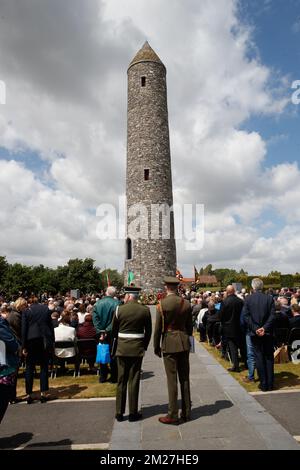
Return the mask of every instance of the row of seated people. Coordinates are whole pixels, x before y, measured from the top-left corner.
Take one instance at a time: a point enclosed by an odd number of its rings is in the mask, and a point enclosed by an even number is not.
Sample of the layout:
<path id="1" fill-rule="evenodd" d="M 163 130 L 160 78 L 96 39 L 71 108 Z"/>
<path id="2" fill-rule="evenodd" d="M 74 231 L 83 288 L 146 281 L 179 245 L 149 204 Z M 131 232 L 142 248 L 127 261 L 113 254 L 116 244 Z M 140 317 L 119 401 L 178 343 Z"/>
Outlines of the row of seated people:
<path id="1" fill-rule="evenodd" d="M 71 362 L 75 362 L 75 372 L 79 374 L 79 366 L 82 358 L 86 359 L 90 371 L 95 371 L 94 367 L 96 358 L 96 350 L 99 337 L 93 324 L 92 319 L 92 314 L 88 312 L 84 317 L 84 322 L 79 324 L 76 328 L 71 325 L 72 312 L 68 311 L 63 311 L 59 320 L 60 321 L 54 320 L 55 347 L 54 356 L 54 366 L 60 364 L 63 370 L 66 363 Z"/>

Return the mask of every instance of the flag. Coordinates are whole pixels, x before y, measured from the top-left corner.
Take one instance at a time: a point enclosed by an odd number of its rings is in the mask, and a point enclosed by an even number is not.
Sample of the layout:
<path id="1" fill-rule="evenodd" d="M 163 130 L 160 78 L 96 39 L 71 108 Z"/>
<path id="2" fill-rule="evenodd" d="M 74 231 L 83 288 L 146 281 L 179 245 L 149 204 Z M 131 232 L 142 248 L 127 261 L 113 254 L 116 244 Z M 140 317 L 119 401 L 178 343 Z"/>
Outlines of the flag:
<path id="1" fill-rule="evenodd" d="M 183 279 L 183 277 L 179 269 L 177 267 L 176 270 L 176 276 L 179 280 Z"/>
<path id="2" fill-rule="evenodd" d="M 199 274 L 194 264 L 194 272 L 195 284 L 197 282 L 199 275 Z"/>
<path id="3" fill-rule="evenodd" d="M 129 286 L 134 280 L 135 278 L 133 271 L 129 270 L 128 273 L 127 285 Z"/>

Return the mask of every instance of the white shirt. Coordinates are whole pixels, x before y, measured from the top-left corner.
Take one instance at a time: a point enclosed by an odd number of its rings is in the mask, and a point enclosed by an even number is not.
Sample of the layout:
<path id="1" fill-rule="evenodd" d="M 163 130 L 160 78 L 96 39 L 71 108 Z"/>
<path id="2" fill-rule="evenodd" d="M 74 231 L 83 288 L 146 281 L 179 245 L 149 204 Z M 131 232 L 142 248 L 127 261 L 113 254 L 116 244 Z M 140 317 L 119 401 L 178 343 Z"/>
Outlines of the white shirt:
<path id="1" fill-rule="evenodd" d="M 86 313 L 78 312 L 77 311 L 78 316 L 78 320 L 79 324 L 82 324 L 84 322 L 85 316 Z"/>
<path id="2" fill-rule="evenodd" d="M 54 328 L 55 337 L 55 341 L 75 341 L 76 335 L 76 333 L 75 328 L 61 323 L 57 326 L 59 327 Z M 75 356 L 76 352 L 75 353 L 75 348 L 55 348 L 55 355 L 58 357 L 62 358 L 66 358 Z"/>
<path id="3" fill-rule="evenodd" d="M 197 319 L 196 324 L 198 328 L 201 323 L 202 325 L 202 320 L 204 315 L 208 310 L 208 308 L 202 308 L 199 313 Z"/>

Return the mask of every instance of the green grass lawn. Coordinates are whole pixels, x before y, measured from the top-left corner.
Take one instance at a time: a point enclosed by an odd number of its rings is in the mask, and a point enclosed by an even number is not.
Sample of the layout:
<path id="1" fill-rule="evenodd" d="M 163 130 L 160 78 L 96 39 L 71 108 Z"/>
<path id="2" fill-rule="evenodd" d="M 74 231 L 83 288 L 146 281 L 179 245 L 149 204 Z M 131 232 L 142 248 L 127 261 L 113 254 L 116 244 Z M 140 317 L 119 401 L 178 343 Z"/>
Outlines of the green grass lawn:
<path id="1" fill-rule="evenodd" d="M 300 389 L 300 364 L 296 365 L 291 362 L 284 364 L 275 364 L 275 373 L 274 390 L 281 390 Z M 243 369 L 240 373 L 228 372 L 249 392 L 254 392 L 259 391 L 259 382 L 258 377 L 256 372 L 255 383 L 243 383 L 242 378 L 247 376 L 247 370 Z M 227 370 L 231 366 L 229 362 L 221 358 L 221 352 L 214 347 L 202 342 L 201 343 L 214 358 Z"/>
<path id="2" fill-rule="evenodd" d="M 83 369 L 81 377 L 73 377 L 71 367 L 67 375 L 57 375 L 57 378 L 49 379 L 49 395 L 60 399 L 83 398 L 92 398 L 115 397 L 116 393 L 116 385 L 108 383 L 99 383 L 99 375 L 87 373 L 87 370 Z M 20 369 L 17 385 L 17 396 L 21 398 L 25 398 L 25 382 L 23 369 Z M 34 385 L 33 389 L 35 397 L 39 399 L 39 378 L 38 367 L 37 370 L 37 376 L 34 380 Z"/>

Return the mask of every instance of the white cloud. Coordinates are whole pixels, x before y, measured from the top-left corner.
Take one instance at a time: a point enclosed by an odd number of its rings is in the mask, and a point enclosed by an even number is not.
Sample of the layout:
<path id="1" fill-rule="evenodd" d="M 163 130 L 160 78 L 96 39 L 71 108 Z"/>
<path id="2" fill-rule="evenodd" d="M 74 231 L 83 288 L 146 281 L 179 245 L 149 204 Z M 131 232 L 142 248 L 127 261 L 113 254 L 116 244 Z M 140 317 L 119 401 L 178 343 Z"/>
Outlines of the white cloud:
<path id="1" fill-rule="evenodd" d="M 34 263 L 55 264 L 64 262 L 70 257 L 92 256 L 98 263 L 123 268 L 123 241 L 100 243 L 96 236 L 97 219 L 92 213 L 101 202 L 116 202 L 125 189 L 126 129 L 126 67 L 144 40 L 148 39 L 167 67 L 168 95 L 175 202 L 197 202 L 206 205 L 206 243 L 201 253 L 186 252 L 178 242 L 178 259 L 188 275 L 193 264 L 210 262 L 247 268 L 257 271 L 265 270 L 266 263 L 259 254 L 263 245 L 273 245 L 282 235 L 264 241 L 260 226 L 271 224 L 269 220 L 258 221 L 270 207 L 292 225 L 292 216 L 288 208 L 300 198 L 295 183 L 300 180 L 297 164 L 283 164 L 267 170 L 263 168 L 267 145 L 258 133 L 241 130 L 241 125 L 252 115 L 277 115 L 283 112 L 287 100 L 280 94 L 280 81 L 272 91 L 272 71 L 253 55 L 251 29 L 237 20 L 237 0 L 200 1 L 194 0 L 161 0 L 91 0 L 87 2 L 50 0 L 2 0 L 0 39 L 1 79 L 7 84 L 7 105 L 0 107 L 0 146 L 15 152 L 35 151 L 50 166 L 42 182 L 32 170 L 13 162 L 0 162 L 1 180 L 1 250 L 11 259 Z M 273 256 L 274 268 L 279 269 L 284 261 Z M 291 271 L 299 260 L 296 256 Z"/>
<path id="2" fill-rule="evenodd" d="M 293 24 L 292 27 L 292 32 L 296 34 L 298 34 L 300 31 L 300 19 L 299 16 Z"/>
<path id="3" fill-rule="evenodd" d="M 6 162 L 0 160 L 0 199 L 6 203 L 0 207 L 0 247 L 12 262 L 21 260 L 30 264 L 43 264 L 54 266 L 63 262 L 71 257 L 91 257 L 97 260 L 102 267 L 110 261 L 117 265 L 119 261 L 119 255 L 120 247 L 114 241 L 100 242 L 96 236 L 96 221 L 95 217 L 86 212 L 79 199 L 67 195 L 61 191 L 51 189 L 35 179 L 30 171 L 14 161 Z M 99 251 L 102 256 L 97 256 Z"/>

